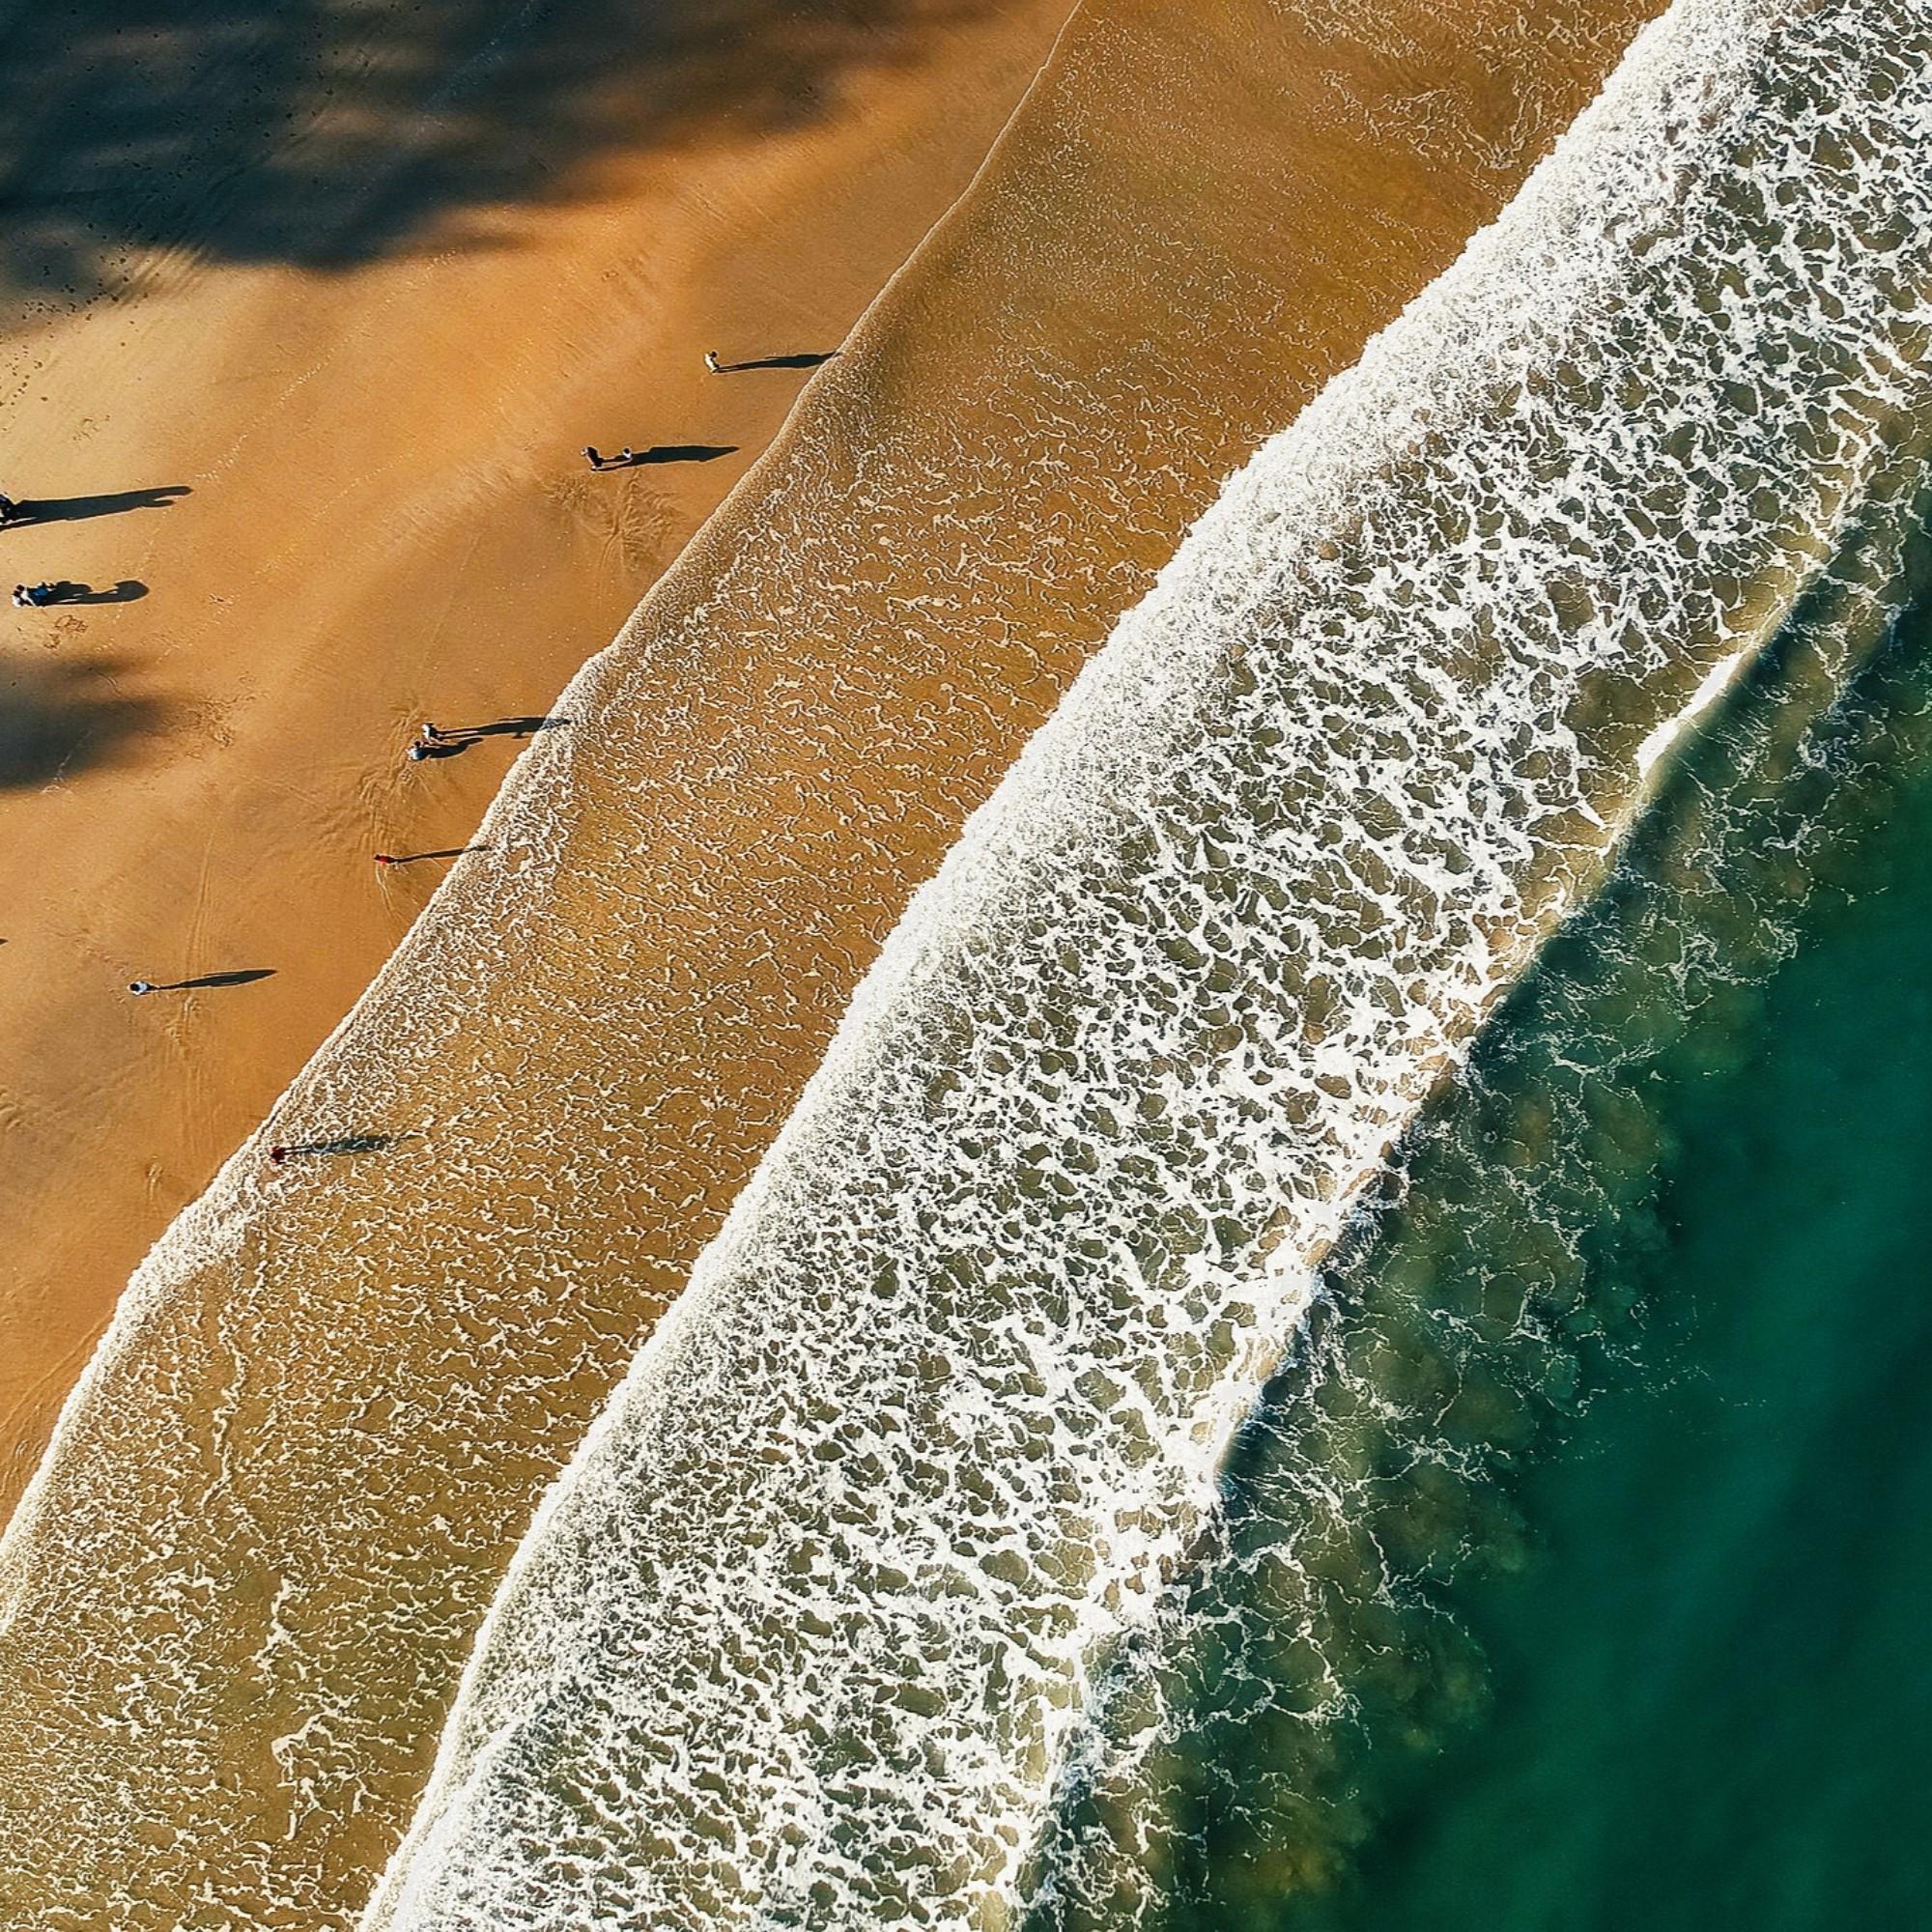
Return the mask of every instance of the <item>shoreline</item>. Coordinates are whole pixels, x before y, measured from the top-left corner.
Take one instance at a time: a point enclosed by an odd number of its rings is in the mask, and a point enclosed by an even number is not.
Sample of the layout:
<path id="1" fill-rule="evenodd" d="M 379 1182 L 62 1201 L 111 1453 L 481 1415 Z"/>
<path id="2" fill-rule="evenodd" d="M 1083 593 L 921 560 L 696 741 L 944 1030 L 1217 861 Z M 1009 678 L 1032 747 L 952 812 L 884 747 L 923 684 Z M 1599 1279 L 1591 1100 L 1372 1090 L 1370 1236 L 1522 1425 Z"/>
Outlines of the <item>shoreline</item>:
<path id="1" fill-rule="evenodd" d="M 107 515 L 66 509 L 0 535 L 14 575 L 139 584 L 127 604 L 18 613 L 2 671 L 0 785 L 13 833 L 0 863 L 11 917 L 0 963 L 0 1056 L 10 1157 L 0 1202 L 0 1510 L 10 1507 L 130 1272 L 368 984 L 428 898 L 440 861 L 376 870 L 369 854 L 460 848 L 502 778 L 507 739 L 409 769 L 401 757 L 415 717 L 480 721 L 538 710 L 627 614 L 778 429 L 809 369 L 779 367 L 710 376 L 697 358 L 827 354 L 972 174 L 1064 20 L 1065 0 L 1011 0 L 843 77 L 843 94 L 795 128 L 684 126 L 667 151 L 602 152 L 541 206 L 476 211 L 488 237 L 383 255 L 341 271 L 159 258 L 78 309 L 0 337 L 10 494 L 60 504 L 144 489 L 172 499 Z M 695 453 L 600 476 L 584 471 L 577 445 L 628 440 Z M 270 978 L 129 1004 L 122 986 L 242 970 Z"/>
<path id="2" fill-rule="evenodd" d="M 493 815 L 494 844 L 384 970 L 385 988 L 292 1088 L 273 1133 L 304 1141 L 378 1125 L 419 1137 L 379 1157 L 237 1178 L 197 1218 L 226 1216 L 221 1253 L 164 1243 L 43 1476 L 35 1518 L 9 1536 L 8 1682 L 62 1685 L 58 1710 L 0 1690 L 0 1722 L 39 1776 L 0 1798 L 42 1892 L 129 1882 L 142 1903 L 214 1883 L 231 1913 L 299 1911 L 335 1922 L 402 1827 L 476 1622 L 534 1506 L 796 1097 L 873 949 L 1064 686 L 1255 442 L 1292 416 L 1494 213 L 1629 38 L 1601 11 L 1538 10 L 1541 59 L 1526 54 L 1517 7 L 1440 30 L 1400 13 L 1334 44 L 1235 11 L 1212 23 L 1127 0 L 1089 11 L 971 198 L 944 220 L 793 419 L 764 486 L 708 533 L 585 681 L 610 695 L 594 729 L 544 735 Z M 141 1749 L 170 1764 L 167 1855 L 73 1840 L 63 1825 L 107 1770 L 55 1741 L 131 1671 L 168 1710 Z M 1379 117 L 1428 76 L 1459 105 L 1432 125 L 1434 146 L 1389 152 Z M 217 1538 L 227 1582 L 208 1603 L 171 1586 L 185 1547 Z M 154 1605 L 136 1661 L 116 1632 L 123 1594 Z M 201 1521 L 191 1471 L 218 1463 L 224 1520 Z M 1165 104 L 1184 96 L 1221 110 L 1174 126 Z M 201 1686 L 246 1685 L 216 1718 Z M 1151 207 L 1171 217 L 1151 249 L 1142 222 Z"/>

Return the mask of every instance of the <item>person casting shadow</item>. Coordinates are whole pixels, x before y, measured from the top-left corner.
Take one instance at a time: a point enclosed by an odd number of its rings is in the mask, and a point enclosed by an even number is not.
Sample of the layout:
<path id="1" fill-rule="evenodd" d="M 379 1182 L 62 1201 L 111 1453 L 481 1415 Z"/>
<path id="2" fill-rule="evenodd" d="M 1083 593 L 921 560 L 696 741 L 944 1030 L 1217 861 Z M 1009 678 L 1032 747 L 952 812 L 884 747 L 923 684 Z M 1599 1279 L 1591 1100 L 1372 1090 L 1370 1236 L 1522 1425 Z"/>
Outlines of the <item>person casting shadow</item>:
<path id="1" fill-rule="evenodd" d="M 86 583 L 63 580 L 14 587 L 12 600 L 15 608 L 44 608 L 56 605 L 109 605 L 135 601 L 148 595 L 148 585 L 136 580 L 123 580 L 112 587 L 98 588 Z"/>
<path id="2" fill-rule="evenodd" d="M 420 727 L 417 739 L 409 747 L 406 756 L 412 762 L 455 756 L 487 738 L 503 736 L 524 737 L 566 727 L 572 721 L 562 716 L 536 715 L 507 718 L 467 727 L 440 727 L 426 721 Z"/>
<path id="3" fill-rule="evenodd" d="M 92 519 L 146 508 L 164 508 L 192 491 L 185 485 L 172 485 L 56 498 L 18 499 L 0 516 L 0 528 Z"/>
<path id="4" fill-rule="evenodd" d="M 274 976 L 275 969 L 241 969 L 204 975 L 174 982 L 155 982 L 139 980 L 129 982 L 128 991 L 136 996 L 162 991 L 184 991 L 251 984 Z"/>
<path id="5" fill-rule="evenodd" d="M 279 1166 L 291 1158 L 334 1156 L 367 1152 L 385 1151 L 394 1146 L 399 1136 L 384 1133 L 364 1133 L 310 1142 L 271 1146 L 268 1152 L 270 1162 Z"/>
<path id="6" fill-rule="evenodd" d="M 715 352 L 706 352 L 705 364 L 710 373 L 724 374 L 781 369 L 808 369 L 819 367 L 837 357 L 841 352 L 836 350 L 827 352 L 787 354 L 724 362 L 717 358 Z"/>
<path id="7" fill-rule="evenodd" d="M 657 444 L 639 451 L 627 446 L 614 455 L 605 455 L 587 447 L 584 453 L 592 469 L 601 471 L 679 463 L 703 463 L 715 461 L 738 452 L 740 446 L 704 443 Z"/>

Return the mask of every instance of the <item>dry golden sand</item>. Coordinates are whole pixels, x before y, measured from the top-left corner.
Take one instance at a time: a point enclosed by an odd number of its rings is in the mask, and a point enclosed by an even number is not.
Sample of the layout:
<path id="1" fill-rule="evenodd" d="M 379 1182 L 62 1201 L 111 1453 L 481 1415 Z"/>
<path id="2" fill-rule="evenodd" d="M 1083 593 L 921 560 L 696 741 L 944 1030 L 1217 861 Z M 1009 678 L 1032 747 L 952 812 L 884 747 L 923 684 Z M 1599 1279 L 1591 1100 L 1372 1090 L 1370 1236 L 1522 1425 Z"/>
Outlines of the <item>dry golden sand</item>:
<path id="1" fill-rule="evenodd" d="M 816 382 L 784 436 L 569 700 L 570 726 L 538 741 L 471 857 L 362 1007 L 146 1275 L 80 1396 L 7 1556 L 12 1616 L 0 1644 L 0 1837 L 16 1861 L 8 1903 L 18 1924 L 343 1924 L 408 1817 L 473 1629 L 532 1506 L 783 1117 L 884 930 L 1022 741 L 1233 467 L 1299 407 L 1492 213 L 1598 83 L 1646 9 L 1610 0 L 1473 0 L 1451 19 L 1394 0 L 1358 7 L 1105 0 L 1083 13 L 978 185 Z M 398 784 L 402 721 L 431 687 L 413 681 L 343 729 L 389 736 L 375 761 L 293 730 L 265 738 L 277 784 L 300 785 L 318 879 L 343 845 L 460 837 L 467 759 Z M 314 969 L 322 920 L 307 876 L 248 937 Z M 493 664 L 506 626 L 470 606 L 453 658 Z M 266 1140 L 340 1145 L 354 1134 L 396 1139 L 268 1167 Z M 477 544 L 498 587 L 517 573 L 501 520 Z M 187 923 L 204 867 L 196 851 L 173 881 Z M 500 678 L 464 694 L 501 706 Z"/>
<path id="2" fill-rule="evenodd" d="M 401 763 L 413 724 L 537 712 L 605 640 L 778 427 L 803 378 L 796 367 L 707 376 L 702 349 L 735 359 L 829 350 L 969 177 L 1044 55 L 1069 1 L 744 9 L 441 6 L 432 34 L 408 7 L 290 6 L 232 75 L 222 63 L 236 10 L 224 0 L 172 0 L 164 13 L 180 63 L 142 62 L 145 32 L 94 43 L 63 13 L 73 73 L 17 35 L 0 60 L 9 97 L 50 106 L 8 111 L 1 145 L 14 285 L 0 314 L 0 490 L 69 504 L 60 521 L 0 534 L 5 579 L 144 583 L 138 601 L 11 615 L 0 669 L 0 1513 L 13 1503 L 129 1270 L 350 1006 L 427 896 L 441 862 L 379 874 L 369 855 L 460 846 L 504 773 L 512 739 L 430 766 Z M 249 110 L 276 123 L 241 192 L 262 204 L 237 238 L 229 125 L 201 129 L 275 52 L 297 71 Z M 590 476 L 582 443 L 729 445 L 729 454 Z M 131 1002 L 124 984 L 266 967 L 273 979 Z M 116 250 L 115 216 L 179 230 L 177 245 Z M 95 288 L 82 302 L 40 298 L 45 265 Z M 427 62 L 400 101 L 358 72 Z M 184 485 L 166 508 L 71 503 Z M 492 48 L 494 94 L 463 91 L 476 43 Z M 344 128 L 374 116 L 381 148 L 366 156 Z M 521 141 L 536 151 L 519 173 L 497 158 Z"/>

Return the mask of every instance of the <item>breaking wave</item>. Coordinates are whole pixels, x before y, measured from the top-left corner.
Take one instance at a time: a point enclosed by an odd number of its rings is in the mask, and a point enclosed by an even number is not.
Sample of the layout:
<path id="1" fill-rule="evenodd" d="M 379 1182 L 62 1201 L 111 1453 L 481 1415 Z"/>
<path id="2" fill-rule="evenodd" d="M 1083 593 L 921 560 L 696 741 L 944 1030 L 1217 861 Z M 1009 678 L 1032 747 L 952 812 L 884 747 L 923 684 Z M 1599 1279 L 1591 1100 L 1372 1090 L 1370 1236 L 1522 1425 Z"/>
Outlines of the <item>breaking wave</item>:
<path id="1" fill-rule="evenodd" d="M 908 911 L 783 1134 L 532 1528 L 479 1641 L 427 1799 L 366 1919 L 376 1928 L 1005 1926 L 1052 1906 L 1068 1776 L 1122 1714 L 1117 1658 L 1158 1620 L 1216 1523 L 1227 1450 L 1309 1309 L 1319 1271 L 1399 1137 L 1554 927 L 1601 883 L 1671 746 L 1870 532 L 1906 520 L 1919 476 L 1932 274 L 1932 33 L 1912 7 L 1684 3 L 1653 29 L 1502 220 L 1222 496 Z"/>

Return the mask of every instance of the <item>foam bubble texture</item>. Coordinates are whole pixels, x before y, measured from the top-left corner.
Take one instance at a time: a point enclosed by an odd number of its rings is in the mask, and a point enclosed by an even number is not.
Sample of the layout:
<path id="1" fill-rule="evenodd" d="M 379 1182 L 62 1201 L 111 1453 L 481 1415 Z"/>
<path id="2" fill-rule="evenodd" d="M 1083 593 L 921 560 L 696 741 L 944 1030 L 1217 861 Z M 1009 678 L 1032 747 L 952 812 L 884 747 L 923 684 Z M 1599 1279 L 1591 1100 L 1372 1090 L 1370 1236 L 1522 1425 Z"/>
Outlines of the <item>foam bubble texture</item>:
<path id="1" fill-rule="evenodd" d="M 1009 1925 L 1102 1647 L 1143 1617 L 1213 1505 L 1217 1467 L 1364 1181 L 1536 946 L 1600 877 L 1669 737 L 1774 631 L 1927 408 L 1932 240 L 1932 34 L 1920 8 L 1689 1 L 1655 27 L 1504 218 L 1223 495 L 911 907 L 778 1144 L 537 1521 L 483 1634 L 425 1804 L 365 1922 L 376 1929 Z"/>

